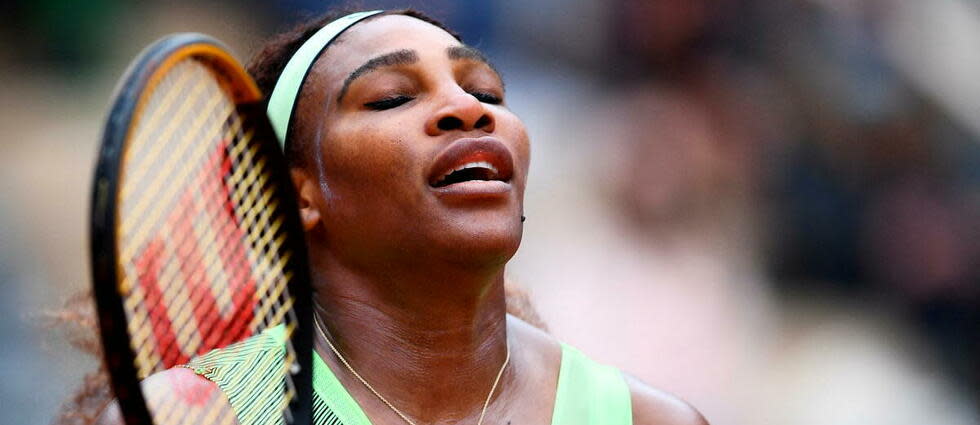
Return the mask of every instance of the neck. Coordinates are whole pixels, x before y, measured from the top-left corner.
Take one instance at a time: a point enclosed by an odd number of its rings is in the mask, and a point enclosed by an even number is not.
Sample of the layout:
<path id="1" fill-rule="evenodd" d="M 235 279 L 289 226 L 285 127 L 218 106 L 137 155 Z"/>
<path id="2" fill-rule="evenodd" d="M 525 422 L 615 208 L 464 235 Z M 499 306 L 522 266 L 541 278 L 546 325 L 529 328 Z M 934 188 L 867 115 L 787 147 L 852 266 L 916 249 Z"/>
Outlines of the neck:
<path id="1" fill-rule="evenodd" d="M 466 270 L 454 267 L 408 267 L 398 270 L 373 270 L 366 272 L 331 264 L 313 268 L 322 272 L 316 278 L 318 312 L 335 347 L 357 372 L 387 400 L 417 423 L 456 421 L 479 415 L 491 386 L 507 355 L 506 306 L 502 267 L 486 270 Z M 334 365 L 340 379 L 356 398 L 371 405 L 376 397 L 348 372 L 331 351 L 320 349 L 323 358 Z"/>

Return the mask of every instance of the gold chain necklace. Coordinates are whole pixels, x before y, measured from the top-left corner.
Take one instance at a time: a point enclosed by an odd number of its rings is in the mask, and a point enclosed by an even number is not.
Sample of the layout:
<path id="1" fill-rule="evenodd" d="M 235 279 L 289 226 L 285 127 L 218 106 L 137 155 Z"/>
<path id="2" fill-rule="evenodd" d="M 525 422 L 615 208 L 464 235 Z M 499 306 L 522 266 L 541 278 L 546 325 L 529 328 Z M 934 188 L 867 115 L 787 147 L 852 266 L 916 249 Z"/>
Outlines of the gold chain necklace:
<path id="1" fill-rule="evenodd" d="M 314 323 L 317 330 L 327 343 L 334 354 L 338 357 L 348 370 L 353 375 L 369 390 L 379 399 L 406 422 L 411 425 L 416 425 L 414 422 L 387 400 L 364 379 L 350 364 L 335 347 L 324 331 L 320 322 L 320 317 L 317 313 Z M 497 374 L 493 384 L 481 411 L 477 425 L 482 425 L 483 420 L 490 401 L 509 362 L 510 356 L 509 342 L 508 342 L 505 360 Z"/>

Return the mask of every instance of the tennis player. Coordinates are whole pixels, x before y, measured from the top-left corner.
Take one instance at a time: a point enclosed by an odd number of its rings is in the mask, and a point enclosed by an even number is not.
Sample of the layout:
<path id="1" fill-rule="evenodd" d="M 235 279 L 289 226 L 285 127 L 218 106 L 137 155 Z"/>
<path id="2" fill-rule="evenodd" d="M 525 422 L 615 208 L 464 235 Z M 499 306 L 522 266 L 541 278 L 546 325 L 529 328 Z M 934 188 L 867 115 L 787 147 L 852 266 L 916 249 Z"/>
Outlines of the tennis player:
<path id="1" fill-rule="evenodd" d="M 614 368 L 598 363 L 507 312 L 503 269 L 521 244 L 523 200 L 531 147 L 523 122 L 507 108 L 504 81 L 481 52 L 460 42 L 459 37 L 434 20 L 411 10 L 331 15 L 308 23 L 270 40 L 248 67 L 265 93 L 270 93 L 269 116 L 289 158 L 307 238 L 317 307 L 314 368 L 314 415 L 316 424 L 558 424 L 563 425 L 706 424 L 700 414 L 686 403 L 644 384 Z M 275 342 L 256 337 L 233 348 L 212 352 L 188 364 L 153 376 L 145 383 L 150 401 L 170 393 L 167 403 L 183 403 L 187 409 L 218 405 L 232 408 L 242 425 L 270 424 L 271 400 L 245 376 L 264 373 L 259 364 L 239 364 L 229 352 L 237 350 L 274 350 Z M 107 412 L 100 423 L 119 423 L 118 413 Z"/>

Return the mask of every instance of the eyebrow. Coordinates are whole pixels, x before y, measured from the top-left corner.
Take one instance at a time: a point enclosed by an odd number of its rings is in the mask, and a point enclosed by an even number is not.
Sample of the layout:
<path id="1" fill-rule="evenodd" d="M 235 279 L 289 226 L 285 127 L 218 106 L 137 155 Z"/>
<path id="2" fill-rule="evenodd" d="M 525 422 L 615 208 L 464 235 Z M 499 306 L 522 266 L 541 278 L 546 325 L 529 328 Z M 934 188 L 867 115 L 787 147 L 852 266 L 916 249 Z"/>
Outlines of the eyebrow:
<path id="1" fill-rule="evenodd" d="M 417 53 L 413 50 L 403 49 L 397 51 L 385 54 L 372 58 L 351 72 L 345 80 L 338 97 L 338 103 L 342 100 L 349 88 L 352 82 L 358 78 L 370 72 L 382 67 L 411 64 L 419 60 Z"/>
<path id="2" fill-rule="evenodd" d="M 470 46 L 461 45 L 459 46 L 451 46 L 446 49 L 448 57 L 453 60 L 473 60 L 482 62 L 492 68 L 496 73 L 496 69 L 493 65 L 481 51 Z"/>
<path id="3" fill-rule="evenodd" d="M 450 59 L 455 60 L 472 60 L 480 62 L 486 65 L 495 73 L 502 84 L 503 84 L 503 80 L 502 75 L 495 65 L 479 50 L 473 47 L 465 45 L 458 46 L 452 46 L 447 48 L 447 54 Z"/>
<path id="4" fill-rule="evenodd" d="M 418 62 L 419 58 L 415 50 L 403 49 L 378 56 L 369 60 L 350 73 L 344 82 L 337 99 L 338 104 L 342 101 L 350 86 L 356 79 L 379 68 L 386 67 L 412 64 Z M 486 57 L 482 52 L 475 48 L 464 45 L 458 46 L 451 46 L 446 49 L 447 56 L 452 60 L 471 60 L 480 62 L 488 66 L 498 77 L 502 82 L 503 80 L 500 73 L 497 69 Z"/>

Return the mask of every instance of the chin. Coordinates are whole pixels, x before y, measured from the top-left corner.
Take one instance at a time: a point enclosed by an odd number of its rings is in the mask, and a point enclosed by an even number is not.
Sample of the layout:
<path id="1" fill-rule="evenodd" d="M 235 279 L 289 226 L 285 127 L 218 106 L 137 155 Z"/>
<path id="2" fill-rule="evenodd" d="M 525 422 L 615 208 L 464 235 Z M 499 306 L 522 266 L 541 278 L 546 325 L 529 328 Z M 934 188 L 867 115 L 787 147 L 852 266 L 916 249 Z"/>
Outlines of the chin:
<path id="1" fill-rule="evenodd" d="M 513 218 L 480 219 L 472 217 L 466 218 L 456 221 L 455 225 L 439 233 L 438 238 L 433 245 L 438 247 L 440 253 L 439 257 L 445 258 L 455 264 L 478 268 L 502 266 L 514 256 L 520 245 L 523 232 L 523 226 L 518 215 Z"/>

